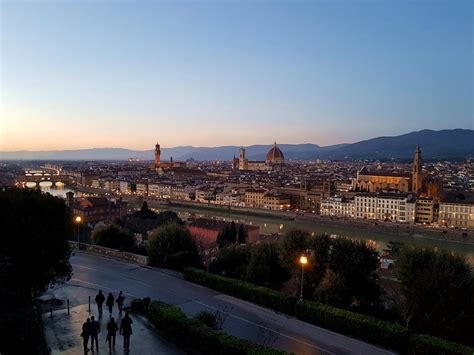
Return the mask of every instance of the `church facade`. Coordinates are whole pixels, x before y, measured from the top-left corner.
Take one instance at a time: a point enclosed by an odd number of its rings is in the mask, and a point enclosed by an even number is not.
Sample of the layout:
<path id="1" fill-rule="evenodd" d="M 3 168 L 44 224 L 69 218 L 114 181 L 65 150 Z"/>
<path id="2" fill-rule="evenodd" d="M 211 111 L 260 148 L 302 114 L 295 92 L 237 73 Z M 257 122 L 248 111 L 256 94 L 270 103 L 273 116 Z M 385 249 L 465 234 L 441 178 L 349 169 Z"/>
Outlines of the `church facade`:
<path id="1" fill-rule="evenodd" d="M 260 161 L 248 160 L 245 155 L 245 150 L 243 147 L 239 149 L 239 158 L 234 157 L 233 162 L 233 168 L 237 170 L 263 171 L 268 170 L 275 170 L 281 168 L 284 162 L 284 156 L 283 152 L 279 149 L 275 141 L 273 147 L 267 152 L 265 161 Z"/>
<path id="2" fill-rule="evenodd" d="M 370 171 L 365 167 L 360 170 L 357 174 L 357 178 L 353 180 L 353 190 L 358 191 L 372 192 L 385 191 L 413 192 L 417 193 L 420 192 L 423 186 L 423 180 L 421 160 L 421 151 L 419 146 L 416 147 L 412 174 L 396 173 L 384 171 Z"/>

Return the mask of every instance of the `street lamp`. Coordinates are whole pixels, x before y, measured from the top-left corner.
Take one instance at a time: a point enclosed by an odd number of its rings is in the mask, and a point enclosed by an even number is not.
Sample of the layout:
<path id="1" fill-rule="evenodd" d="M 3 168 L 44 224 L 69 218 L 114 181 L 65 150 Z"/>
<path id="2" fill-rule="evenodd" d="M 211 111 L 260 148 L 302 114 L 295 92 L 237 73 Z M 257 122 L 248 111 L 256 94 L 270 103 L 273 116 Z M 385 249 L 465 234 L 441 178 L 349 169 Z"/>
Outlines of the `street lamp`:
<path id="1" fill-rule="evenodd" d="M 301 279 L 300 298 L 300 301 L 303 301 L 303 283 L 304 271 L 304 267 L 307 263 L 308 261 L 306 256 L 302 255 L 299 260 L 301 264 L 302 268 Z"/>
<path id="2" fill-rule="evenodd" d="M 79 216 L 76 216 L 75 218 L 75 222 L 77 226 L 77 235 L 78 249 L 80 249 L 80 239 L 79 226 L 82 220 L 83 219 Z"/>

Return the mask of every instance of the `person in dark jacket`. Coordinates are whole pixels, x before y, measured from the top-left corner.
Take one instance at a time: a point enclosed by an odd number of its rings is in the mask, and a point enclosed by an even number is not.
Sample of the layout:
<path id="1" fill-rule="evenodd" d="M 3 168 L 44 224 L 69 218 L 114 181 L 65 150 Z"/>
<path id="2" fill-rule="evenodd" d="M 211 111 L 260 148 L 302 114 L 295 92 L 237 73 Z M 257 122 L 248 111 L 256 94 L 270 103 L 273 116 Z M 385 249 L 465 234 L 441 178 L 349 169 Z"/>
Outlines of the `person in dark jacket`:
<path id="1" fill-rule="evenodd" d="M 109 342 L 109 352 L 114 351 L 115 351 L 115 346 L 116 334 L 119 329 L 113 317 L 112 316 L 107 326 L 107 335 L 106 342 Z"/>
<path id="2" fill-rule="evenodd" d="M 133 334 L 131 325 L 133 322 L 129 315 L 129 312 L 126 312 L 125 317 L 121 320 L 120 329 L 120 334 L 123 336 L 124 340 L 124 348 L 125 350 L 129 350 L 130 346 L 130 336 Z"/>
<path id="3" fill-rule="evenodd" d="M 90 330 L 91 338 L 91 349 L 93 352 L 94 344 L 95 342 L 96 346 L 96 350 L 99 351 L 98 346 L 99 348 L 98 339 L 98 335 L 100 332 L 100 324 L 97 320 L 96 321 L 94 316 L 91 316 Z"/>
<path id="4" fill-rule="evenodd" d="M 112 315 L 113 306 L 115 301 L 113 296 L 112 293 L 109 293 L 108 298 L 107 296 L 106 304 L 109 310 L 110 315 Z"/>
<path id="5" fill-rule="evenodd" d="M 102 290 L 99 290 L 99 293 L 96 295 L 95 300 L 96 301 L 98 310 L 99 318 L 102 317 L 103 310 L 102 307 L 105 300 L 105 296 L 103 295 Z"/>
<path id="6" fill-rule="evenodd" d="M 119 311 L 119 313 L 122 313 L 123 308 L 123 304 L 126 297 L 123 295 L 123 291 L 120 291 L 118 297 L 117 296 L 116 301 Z"/>
<path id="7" fill-rule="evenodd" d="M 88 343 L 90 335 L 91 335 L 90 320 L 88 317 L 85 323 L 83 323 L 81 335 L 79 336 L 83 337 L 83 341 L 84 353 L 86 353 L 89 351 L 88 347 Z"/>

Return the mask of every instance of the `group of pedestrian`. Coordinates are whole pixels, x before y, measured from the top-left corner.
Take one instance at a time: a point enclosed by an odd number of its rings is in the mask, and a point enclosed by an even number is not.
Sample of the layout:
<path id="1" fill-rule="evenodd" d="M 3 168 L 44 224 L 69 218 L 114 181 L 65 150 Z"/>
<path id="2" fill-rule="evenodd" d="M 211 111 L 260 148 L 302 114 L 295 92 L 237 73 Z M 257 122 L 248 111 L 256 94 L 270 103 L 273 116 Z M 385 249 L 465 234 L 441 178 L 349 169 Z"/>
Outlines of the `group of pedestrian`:
<path id="1" fill-rule="evenodd" d="M 106 305 L 108 308 L 110 316 L 112 315 L 114 303 L 116 302 L 120 314 L 122 313 L 123 309 L 123 305 L 126 297 L 124 296 L 123 291 L 120 291 L 119 294 L 115 300 L 114 296 L 111 292 L 106 299 L 101 289 L 97 295 L 96 294 L 95 300 L 97 304 L 98 309 L 99 317 L 102 317 L 103 311 L 103 305 L 105 300 Z"/>
<path id="2" fill-rule="evenodd" d="M 105 301 L 111 316 L 106 328 L 107 332 L 106 343 L 108 342 L 109 348 L 109 352 L 115 351 L 115 343 L 117 330 L 123 336 L 124 342 L 124 348 L 127 352 L 130 348 L 130 336 L 133 334 L 131 326 L 133 322 L 128 312 L 126 312 L 124 318 L 121 319 L 119 327 L 112 316 L 113 307 L 115 302 L 117 303 L 120 318 L 123 310 L 123 305 L 125 298 L 121 290 L 116 299 L 111 292 L 106 299 L 101 289 L 95 298 L 98 307 L 99 318 L 101 318 L 103 313 L 102 306 Z M 100 322 L 96 320 L 94 316 L 90 316 L 83 325 L 81 336 L 83 339 L 83 345 L 85 354 L 89 351 L 88 344 L 91 338 L 91 351 L 94 352 L 94 346 L 97 352 L 99 350 L 98 336 L 101 330 Z"/>

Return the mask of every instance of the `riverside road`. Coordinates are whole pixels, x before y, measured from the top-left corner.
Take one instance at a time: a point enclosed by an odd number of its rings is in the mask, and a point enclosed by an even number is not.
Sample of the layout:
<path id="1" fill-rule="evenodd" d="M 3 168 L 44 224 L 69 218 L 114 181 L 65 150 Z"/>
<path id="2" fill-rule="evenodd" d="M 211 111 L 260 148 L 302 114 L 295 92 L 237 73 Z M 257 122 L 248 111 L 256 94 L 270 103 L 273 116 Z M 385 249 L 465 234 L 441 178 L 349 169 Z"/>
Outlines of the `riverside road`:
<path id="1" fill-rule="evenodd" d="M 186 281 L 177 273 L 171 271 L 142 267 L 114 259 L 79 252 L 70 258 L 74 273 L 70 281 L 62 285 L 58 285 L 48 292 L 61 300 L 69 299 L 72 305 L 86 304 L 90 295 L 93 300 L 99 289 L 116 294 L 121 290 L 125 292 L 128 302 L 134 298 L 149 297 L 154 300 L 159 300 L 179 307 L 190 317 L 201 311 L 220 312 L 224 330 L 232 335 L 297 354 L 391 354 L 390 351 L 314 326 L 261 307 Z M 95 303 L 91 308 L 95 311 Z"/>

